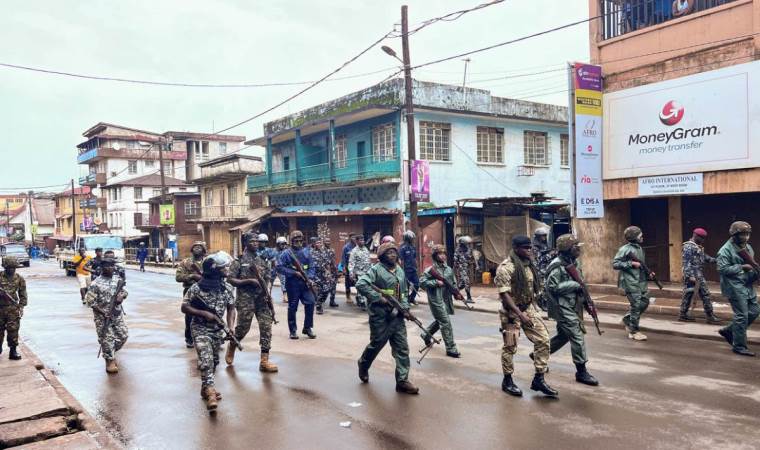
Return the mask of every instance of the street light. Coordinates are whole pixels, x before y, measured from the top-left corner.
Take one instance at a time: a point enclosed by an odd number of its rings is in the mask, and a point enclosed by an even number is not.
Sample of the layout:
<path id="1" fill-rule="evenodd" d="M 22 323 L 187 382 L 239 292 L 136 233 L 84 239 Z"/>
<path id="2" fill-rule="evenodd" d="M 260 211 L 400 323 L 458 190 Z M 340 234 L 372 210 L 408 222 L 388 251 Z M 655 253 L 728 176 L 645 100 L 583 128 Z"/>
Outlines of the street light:
<path id="1" fill-rule="evenodd" d="M 392 48 L 387 46 L 382 46 L 381 48 L 383 52 L 395 58 L 403 64 L 404 64 L 403 60 L 400 59 Z"/>

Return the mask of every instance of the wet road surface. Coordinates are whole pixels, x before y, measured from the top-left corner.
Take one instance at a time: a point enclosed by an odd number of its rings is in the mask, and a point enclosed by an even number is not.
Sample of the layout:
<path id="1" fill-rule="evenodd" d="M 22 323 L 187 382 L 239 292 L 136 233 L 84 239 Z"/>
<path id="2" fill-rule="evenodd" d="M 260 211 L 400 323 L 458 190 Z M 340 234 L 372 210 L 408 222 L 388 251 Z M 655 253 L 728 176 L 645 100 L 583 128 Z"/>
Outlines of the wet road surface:
<path id="1" fill-rule="evenodd" d="M 367 316 L 339 299 L 341 306 L 315 318 L 317 339 L 292 341 L 287 338 L 286 312 L 275 287 L 279 325 L 275 326 L 271 358 L 281 369 L 276 375 L 258 372 L 258 335 L 255 323 L 243 343 L 246 351 L 237 354 L 234 367 L 226 367 L 223 358 L 216 375 L 217 388 L 224 396 L 216 416 L 209 416 L 199 395 L 200 385 L 194 349 L 185 349 L 180 305 L 181 287 L 170 275 L 127 271 L 129 297 L 124 304 L 130 336 L 125 348 L 117 354 L 120 374 L 108 376 L 98 350 L 91 310 L 81 305 L 75 278 L 67 278 L 55 263 L 34 262 L 31 268 L 19 271 L 27 278 L 29 301 L 21 327 L 22 337 L 70 391 L 115 437 L 130 448 L 162 449 L 311 448 L 351 449 L 460 448 L 663 449 L 686 448 L 760 448 L 760 359 L 735 357 L 724 343 L 654 334 L 647 343 L 631 343 L 620 330 L 609 330 L 603 337 L 588 335 L 589 369 L 602 384 L 593 389 L 576 383 L 568 347 L 552 357 L 547 381 L 560 392 L 560 400 L 547 399 L 529 390 L 533 369 L 527 355 L 532 346 L 521 336 L 514 377 L 526 395 L 518 400 L 501 393 L 500 336 L 496 314 L 457 311 L 452 320 L 462 360 L 447 359 L 442 348 L 434 348 L 420 367 L 414 361 L 410 379 L 421 388 L 420 396 L 412 397 L 395 393 L 392 359 L 386 347 L 371 369 L 369 385 L 358 382 L 355 363 L 368 340 Z M 421 342 L 411 324 L 407 325 L 412 355 L 416 360 Z M 431 319 L 426 305 L 413 310 L 425 323 Z M 350 429 L 338 424 L 351 421 Z"/>

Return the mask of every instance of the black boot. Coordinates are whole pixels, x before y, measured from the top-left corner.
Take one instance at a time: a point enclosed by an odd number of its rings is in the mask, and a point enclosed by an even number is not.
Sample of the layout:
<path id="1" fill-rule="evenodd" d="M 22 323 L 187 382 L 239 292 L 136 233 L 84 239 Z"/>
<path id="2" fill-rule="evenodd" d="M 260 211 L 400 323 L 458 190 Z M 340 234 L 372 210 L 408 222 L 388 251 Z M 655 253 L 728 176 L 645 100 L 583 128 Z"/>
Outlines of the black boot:
<path id="1" fill-rule="evenodd" d="M 733 334 L 731 329 L 730 327 L 728 328 L 723 328 L 719 329 L 718 333 L 727 341 L 729 345 L 733 345 Z"/>
<path id="2" fill-rule="evenodd" d="M 711 314 L 706 315 L 706 323 L 712 325 L 718 325 L 722 323 L 720 319 L 713 314 L 715 313 L 711 313 Z"/>
<path id="3" fill-rule="evenodd" d="M 338 303 L 336 303 L 334 298 L 331 298 L 330 301 L 329 306 L 332 307 L 337 307 L 339 306 Z"/>
<path id="4" fill-rule="evenodd" d="M 737 354 L 743 356 L 753 357 L 756 356 L 754 352 L 751 351 L 746 348 L 733 348 L 732 351 Z M 15 348 L 12 347 L 11 354 L 12 355 L 14 354 Z M 12 357 L 11 355 L 11 359 L 16 359 Z M 19 358 L 21 357 L 17 358 L 17 359 L 21 359 Z"/>
<path id="5" fill-rule="evenodd" d="M 531 390 L 539 391 L 550 397 L 558 397 L 558 392 L 550 387 L 545 381 L 543 373 L 536 373 L 532 381 L 531 386 Z"/>
<path id="6" fill-rule="evenodd" d="M 318 315 L 322 315 L 323 313 L 323 308 L 322 303 L 317 303 L 316 308 L 316 314 Z"/>
<path id="7" fill-rule="evenodd" d="M 683 313 L 679 315 L 678 320 L 678 321 L 687 322 L 694 322 L 697 320 L 687 314 L 688 313 L 684 314 Z"/>
<path id="8" fill-rule="evenodd" d="M 361 361 L 358 361 L 358 375 L 362 383 L 366 383 L 369 381 L 369 377 L 368 368 L 364 367 L 361 363 Z"/>
<path id="9" fill-rule="evenodd" d="M 517 397 L 521 397 L 523 394 L 522 390 L 514 383 L 511 374 L 509 375 L 504 375 L 501 388 L 504 392 Z"/>
<path id="10" fill-rule="evenodd" d="M 597 379 L 594 377 L 586 370 L 585 363 L 581 364 L 575 364 L 576 368 L 576 373 L 575 377 L 577 382 L 591 386 L 598 386 L 599 383 Z"/>
<path id="11" fill-rule="evenodd" d="M 314 339 L 317 337 L 315 333 L 313 332 L 312 328 L 305 328 L 302 330 L 302 334 L 307 335 L 310 339 Z"/>
<path id="12" fill-rule="evenodd" d="M 396 392 L 403 393 L 411 395 L 416 395 L 419 393 L 419 389 L 410 382 L 405 380 L 406 381 L 401 381 L 396 384 Z"/>
<path id="13" fill-rule="evenodd" d="M 295 340 L 299 339 L 299 337 L 296 332 L 297 331 L 290 331 L 290 333 L 289 338 Z"/>
<path id="14" fill-rule="evenodd" d="M 446 353 L 447 356 L 454 358 L 460 358 L 461 356 L 460 352 L 458 350 L 450 351 L 447 350 Z"/>
<path id="15" fill-rule="evenodd" d="M 3 351 L 2 342 L 0 342 L 0 353 L 1 355 Z"/>
<path id="16" fill-rule="evenodd" d="M 17 351 L 17 347 L 15 346 L 10 346 L 9 359 L 12 360 L 18 360 L 22 359 L 20 355 Z"/>

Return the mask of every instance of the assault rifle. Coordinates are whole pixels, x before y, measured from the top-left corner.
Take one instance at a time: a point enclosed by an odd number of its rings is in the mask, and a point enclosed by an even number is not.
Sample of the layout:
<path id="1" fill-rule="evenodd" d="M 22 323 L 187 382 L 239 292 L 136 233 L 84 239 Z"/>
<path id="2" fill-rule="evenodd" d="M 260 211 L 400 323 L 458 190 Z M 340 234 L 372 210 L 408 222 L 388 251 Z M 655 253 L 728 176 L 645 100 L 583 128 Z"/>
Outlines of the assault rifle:
<path id="1" fill-rule="evenodd" d="M 737 253 L 741 257 L 745 264 L 751 265 L 758 276 L 760 276 L 760 265 L 755 261 L 753 257 L 745 247 Z"/>
<path id="2" fill-rule="evenodd" d="M 119 295 L 123 289 L 125 284 L 124 280 L 120 278 L 117 283 L 115 290 L 109 302 L 107 309 L 104 313 L 105 313 L 105 320 L 102 328 L 99 336 L 104 336 L 107 332 L 113 319 L 116 314 L 120 304 L 117 301 Z M 99 358 L 102 352 L 102 346 L 101 344 L 96 358 Z"/>
<path id="3" fill-rule="evenodd" d="M 307 286 L 312 294 L 314 295 L 315 301 L 318 297 L 318 293 L 317 293 L 313 283 L 307 276 L 300 261 L 298 259 L 295 253 L 289 248 L 289 252 L 293 261 L 293 265 L 296 272 L 300 274 L 303 278 Z"/>
<path id="4" fill-rule="evenodd" d="M 585 284 L 581 278 L 577 268 L 574 264 L 569 264 L 564 267 L 569 276 L 581 286 L 581 294 L 583 298 L 583 303 L 586 310 L 588 311 L 592 318 L 599 335 L 601 336 L 603 332 L 600 328 L 600 324 L 597 310 Z"/>
<path id="5" fill-rule="evenodd" d="M 243 348 L 240 342 L 232 331 L 225 322 L 198 294 L 191 299 L 190 305 L 194 308 L 208 312 L 210 312 L 214 317 L 216 323 L 221 326 L 226 336 L 225 340 L 230 340 L 236 346 L 238 350 L 243 351 Z"/>
<path id="6" fill-rule="evenodd" d="M 5 290 L 1 287 L 0 288 L 0 297 L 6 298 L 6 299 L 12 303 L 17 306 L 19 306 L 19 301 L 12 296 Z"/>
<path id="7" fill-rule="evenodd" d="M 254 278 L 258 283 L 265 296 L 266 303 L 272 315 L 273 324 L 277 324 L 278 322 L 275 317 L 275 311 L 271 294 L 259 270 L 259 269 L 255 262 L 250 265 L 251 271 L 253 274 Z"/>
<path id="8" fill-rule="evenodd" d="M 443 282 L 444 286 L 451 294 L 454 298 L 460 301 L 463 301 L 465 305 L 468 310 L 472 310 L 473 308 L 470 304 L 464 297 L 459 289 L 455 286 L 450 283 L 450 281 L 443 277 L 437 270 L 434 266 L 431 266 L 429 270 L 429 274 L 434 278 L 439 281 Z"/>
<path id="9" fill-rule="evenodd" d="M 645 271 L 647 278 L 654 282 L 660 290 L 664 289 L 662 283 L 658 280 L 656 276 L 651 276 L 653 273 L 646 265 L 645 263 L 641 261 L 635 256 L 633 252 L 627 254 L 627 259 L 633 262 L 636 262 L 640 264 L 640 269 Z"/>

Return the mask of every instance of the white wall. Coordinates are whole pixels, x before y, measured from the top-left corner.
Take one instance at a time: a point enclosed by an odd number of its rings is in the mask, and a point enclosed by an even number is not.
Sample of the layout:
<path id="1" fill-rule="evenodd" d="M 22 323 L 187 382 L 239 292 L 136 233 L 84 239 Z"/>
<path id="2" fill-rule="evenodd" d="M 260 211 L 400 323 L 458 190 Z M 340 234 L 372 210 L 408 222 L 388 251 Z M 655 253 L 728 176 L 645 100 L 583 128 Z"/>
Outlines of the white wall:
<path id="1" fill-rule="evenodd" d="M 139 235 L 142 231 L 135 227 L 134 218 L 134 213 L 142 213 L 144 217 L 149 217 L 149 204 L 146 202 L 136 203 L 134 196 L 134 186 L 118 186 L 103 189 L 108 199 L 108 206 L 106 211 L 102 213 L 101 218 L 107 223 L 113 234 L 126 237 Z M 144 201 L 154 196 L 153 189 L 158 189 L 160 194 L 160 186 L 143 186 L 142 200 Z M 121 187 L 121 195 L 117 201 L 111 201 L 111 191 Z M 180 192 L 182 190 L 178 187 L 168 187 L 168 193 Z M 195 187 L 188 186 L 185 191 L 195 191 Z"/>

